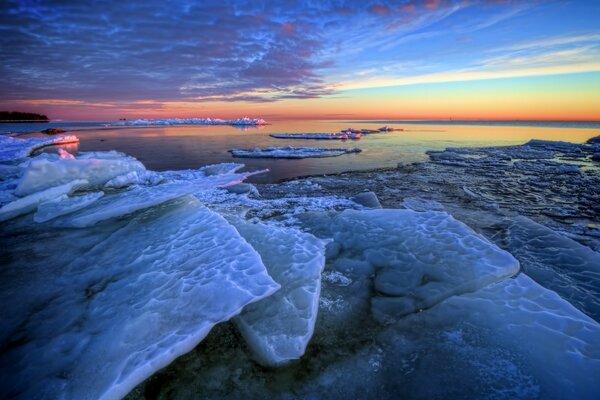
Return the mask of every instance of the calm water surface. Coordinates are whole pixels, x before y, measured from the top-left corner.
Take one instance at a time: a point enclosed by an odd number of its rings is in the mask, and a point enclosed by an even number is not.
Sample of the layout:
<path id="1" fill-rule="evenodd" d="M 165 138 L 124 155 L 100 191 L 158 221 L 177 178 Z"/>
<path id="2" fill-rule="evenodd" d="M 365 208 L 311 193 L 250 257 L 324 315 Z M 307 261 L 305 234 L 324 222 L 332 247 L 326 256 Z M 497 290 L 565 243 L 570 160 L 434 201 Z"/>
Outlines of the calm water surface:
<path id="1" fill-rule="evenodd" d="M 387 125 L 405 130 L 364 136 L 358 141 L 342 141 L 275 139 L 268 135 L 272 133 L 312 133 L 335 132 L 347 127 L 377 129 L 383 124 L 377 122 L 353 121 L 304 121 L 276 121 L 269 125 L 253 128 L 241 129 L 229 126 L 191 126 L 112 128 L 87 127 L 74 133 L 81 139 L 79 145 L 66 147 L 71 152 L 83 151 L 118 150 L 138 158 L 150 169 L 157 170 L 184 169 L 194 169 L 204 165 L 223 162 L 239 162 L 245 164 L 247 170 L 270 168 L 269 174 L 253 178 L 252 182 L 271 182 L 304 175 L 322 174 L 396 166 L 399 162 L 408 163 L 427 160 L 426 150 L 435 150 L 450 147 L 471 147 L 522 144 L 531 139 L 561 140 L 580 143 L 600 133 L 596 126 L 524 126 L 520 125 L 510 126 L 493 124 L 483 125 L 453 123 L 445 124 L 396 122 Z M 250 148 L 272 146 L 349 147 L 362 148 L 362 153 L 330 158 L 294 160 L 250 159 L 236 159 L 227 151 L 233 148 Z"/>

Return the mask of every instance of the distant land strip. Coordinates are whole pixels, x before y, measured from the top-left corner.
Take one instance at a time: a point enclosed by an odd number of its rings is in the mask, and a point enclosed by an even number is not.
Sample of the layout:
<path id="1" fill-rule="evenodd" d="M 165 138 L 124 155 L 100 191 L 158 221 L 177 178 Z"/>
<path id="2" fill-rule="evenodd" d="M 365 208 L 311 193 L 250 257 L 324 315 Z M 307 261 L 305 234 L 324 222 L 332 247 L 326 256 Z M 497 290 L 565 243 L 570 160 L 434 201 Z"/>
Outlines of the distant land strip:
<path id="1" fill-rule="evenodd" d="M 33 113 L 15 112 L 4 111 L 0 111 L 0 122 L 8 123 L 9 122 L 13 123 L 24 122 L 49 122 L 49 118 L 46 115 Z"/>

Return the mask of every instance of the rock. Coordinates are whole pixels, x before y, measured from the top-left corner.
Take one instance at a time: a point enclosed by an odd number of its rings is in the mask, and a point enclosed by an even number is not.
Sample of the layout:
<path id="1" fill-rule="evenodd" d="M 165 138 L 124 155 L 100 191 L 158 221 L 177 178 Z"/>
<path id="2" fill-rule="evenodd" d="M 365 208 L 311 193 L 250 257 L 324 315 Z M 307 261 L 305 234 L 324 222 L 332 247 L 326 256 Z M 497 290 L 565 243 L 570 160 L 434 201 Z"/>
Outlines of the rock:
<path id="1" fill-rule="evenodd" d="M 586 143 L 591 144 L 600 144 L 600 135 L 593 137 L 589 139 Z"/>
<path id="2" fill-rule="evenodd" d="M 366 192 L 360 193 L 349 199 L 355 202 L 366 207 L 373 208 L 383 208 L 377 196 L 374 192 L 368 191 L 370 192 Z"/>
<path id="3" fill-rule="evenodd" d="M 596 161 L 600 161 L 600 152 L 596 153 L 593 153 L 591 157 L 592 160 Z"/>
<path id="4" fill-rule="evenodd" d="M 64 133 L 66 132 L 65 130 L 56 128 L 48 128 L 46 129 L 41 131 L 41 133 L 46 133 L 44 134 L 52 135 Z"/>

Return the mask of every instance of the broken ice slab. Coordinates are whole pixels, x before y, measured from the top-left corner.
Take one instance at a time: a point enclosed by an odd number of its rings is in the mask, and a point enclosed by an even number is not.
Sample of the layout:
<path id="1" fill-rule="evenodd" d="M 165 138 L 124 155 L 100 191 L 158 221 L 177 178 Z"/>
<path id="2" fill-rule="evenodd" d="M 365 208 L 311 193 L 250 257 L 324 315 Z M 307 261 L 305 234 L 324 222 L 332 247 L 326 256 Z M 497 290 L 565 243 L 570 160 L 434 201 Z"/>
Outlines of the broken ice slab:
<path id="1" fill-rule="evenodd" d="M 16 161 L 28 157 L 31 153 L 37 149 L 48 146 L 74 143 L 78 143 L 79 139 L 73 135 L 64 135 L 53 137 L 35 138 L 21 139 L 0 135 L 0 162 L 5 162 Z"/>
<path id="2" fill-rule="evenodd" d="M 0 336 L 5 346 L 0 358 L 0 398 L 41 398 L 108 399 L 122 398 L 139 383 L 197 345 L 215 324 L 229 319 L 240 312 L 244 306 L 272 294 L 280 286 L 269 277 L 260 257 L 232 226 L 217 214 L 203 207 L 193 197 L 187 197 L 174 206 L 153 208 L 141 214 L 75 259 L 65 259 L 55 255 L 64 253 L 60 247 L 48 248 L 51 242 L 66 246 L 75 239 L 78 243 L 89 239 L 88 230 L 54 230 L 52 239 L 43 247 L 36 247 L 35 241 L 15 241 L 11 254 L 27 254 L 28 259 L 36 259 L 32 249 L 51 253 L 37 269 L 24 268 L 20 258 L 7 263 L 0 272 L 4 289 L 0 295 L 5 310 Z M 73 232 L 80 232 L 81 238 L 73 239 Z M 53 240 L 63 235 L 66 240 Z"/>
<path id="3" fill-rule="evenodd" d="M 339 156 L 344 154 L 357 153 L 362 151 L 358 148 L 329 148 L 307 147 L 289 147 L 271 147 L 263 149 L 259 148 L 253 149 L 232 149 L 230 151 L 234 157 L 257 158 L 284 158 L 293 159 L 310 158 L 333 157 Z"/>
<path id="4" fill-rule="evenodd" d="M 448 214 L 441 212 L 417 212 L 410 210 L 383 209 L 358 211 L 347 209 L 334 218 L 331 227 L 335 243 L 340 247 L 333 263 L 334 268 L 348 274 L 370 275 L 375 273 L 375 288 L 379 294 L 372 299 L 372 312 L 378 320 L 385 322 L 434 305 L 451 296 L 473 291 L 513 275 L 519 271 L 519 262 L 507 252 L 500 249 Z"/>
<path id="5" fill-rule="evenodd" d="M 5 221 L 36 210 L 39 205 L 45 202 L 59 198 L 62 196 L 69 194 L 83 187 L 86 187 L 90 184 L 85 180 L 80 179 L 78 180 L 74 180 L 64 184 L 46 189 L 15 200 L 5 205 L 0 208 L 0 221 Z"/>
<path id="6" fill-rule="evenodd" d="M 540 284 L 556 292 L 576 307 L 594 319 L 600 322 L 600 253 L 596 252 L 585 246 L 523 216 L 514 218 L 508 230 L 506 249 L 512 253 L 520 262 L 524 272 Z"/>
<path id="7" fill-rule="evenodd" d="M 240 315 L 234 319 L 235 322 L 258 362 L 266 366 L 277 366 L 291 360 L 300 358 L 304 353 L 307 345 L 313 335 L 319 303 L 322 270 L 325 262 L 325 242 L 311 235 L 292 228 L 281 228 L 270 225 L 253 224 L 237 220 L 233 224 L 238 231 L 260 255 L 270 276 L 281 286 L 280 290 L 271 296 L 246 307 Z"/>
<path id="8" fill-rule="evenodd" d="M 52 161 L 45 159 L 37 159 L 30 162 L 21 179 L 15 191 L 16 195 L 23 196 L 55 186 L 61 185 L 74 179 L 86 179 L 89 183 L 90 187 L 100 187 L 112 179 L 133 171 L 145 171 L 143 164 L 131 157 L 124 157 L 116 159 L 69 159 Z"/>
<path id="9" fill-rule="evenodd" d="M 524 274 L 493 284 L 474 292 L 452 297 L 423 312 L 410 315 L 399 320 L 377 339 L 387 350 L 380 367 L 393 376 L 409 375 L 411 379 L 388 383 L 388 389 L 396 394 L 418 398 L 435 398 L 460 397 L 477 398 L 560 399 L 596 399 L 600 388 L 600 325 L 582 313 L 555 293 L 541 286 Z"/>

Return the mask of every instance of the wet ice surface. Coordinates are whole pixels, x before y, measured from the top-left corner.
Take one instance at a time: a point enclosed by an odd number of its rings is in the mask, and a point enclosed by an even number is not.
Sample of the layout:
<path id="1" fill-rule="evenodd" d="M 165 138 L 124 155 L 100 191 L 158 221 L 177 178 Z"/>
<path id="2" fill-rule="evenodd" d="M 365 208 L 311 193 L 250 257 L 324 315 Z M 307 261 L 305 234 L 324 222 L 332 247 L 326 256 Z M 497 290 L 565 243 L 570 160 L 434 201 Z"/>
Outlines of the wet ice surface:
<path id="1" fill-rule="evenodd" d="M 288 146 L 284 147 L 271 147 L 263 149 L 259 148 L 253 149 L 232 149 L 230 151 L 234 157 L 255 158 L 287 158 L 292 159 L 309 158 L 335 157 L 345 154 L 358 153 L 362 151 L 358 148 L 331 148 L 309 147 L 297 147 Z"/>
<path id="2" fill-rule="evenodd" d="M 600 389 L 600 331 L 598 319 L 598 169 L 592 158 L 599 145 L 535 141 L 525 146 L 468 150 L 454 149 L 432 154 L 432 162 L 379 171 L 303 179 L 275 185 L 250 185 L 242 181 L 253 173 L 238 172 L 243 164 L 219 164 L 194 170 L 150 172 L 136 160 L 116 152 L 83 153 L 76 157 L 41 155 L 32 160 L 6 160 L 0 169 L 1 240 L 0 299 L 6 311 L 0 333 L 0 389 L 3 397 L 119 398 L 131 391 L 128 398 L 450 398 L 594 398 Z"/>

